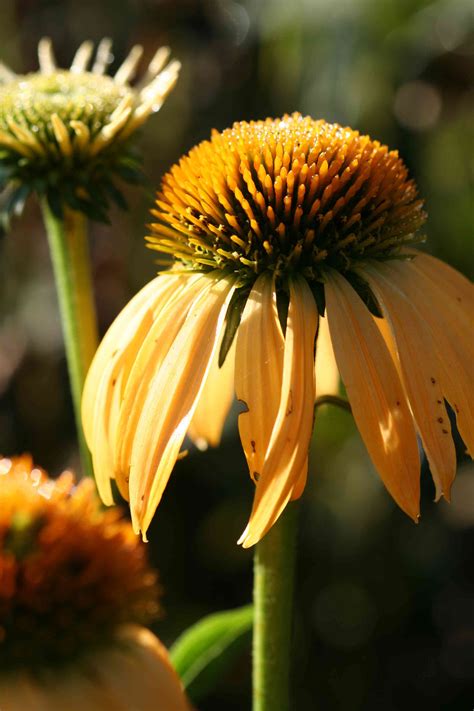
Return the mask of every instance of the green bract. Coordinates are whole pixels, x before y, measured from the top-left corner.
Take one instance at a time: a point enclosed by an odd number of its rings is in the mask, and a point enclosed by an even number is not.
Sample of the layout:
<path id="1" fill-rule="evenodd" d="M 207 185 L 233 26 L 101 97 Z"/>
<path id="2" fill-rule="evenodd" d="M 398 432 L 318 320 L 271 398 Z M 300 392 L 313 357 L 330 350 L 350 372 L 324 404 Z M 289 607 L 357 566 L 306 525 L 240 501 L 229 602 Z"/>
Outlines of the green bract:
<path id="1" fill-rule="evenodd" d="M 132 89 L 128 82 L 135 72 L 142 50 L 136 46 L 113 77 L 103 76 L 110 59 L 110 41 L 103 39 L 98 48 L 96 58 L 91 70 L 87 70 L 93 48 L 91 42 L 81 45 L 69 70 L 57 70 L 49 40 L 41 40 L 39 47 L 40 72 L 19 76 L 1 66 L 0 105 L 0 210 L 5 222 L 12 213 L 20 213 L 31 191 L 46 197 L 53 212 L 60 217 L 65 206 L 81 211 L 93 219 L 107 221 L 107 208 L 111 199 L 123 207 L 126 203 L 115 183 L 118 178 L 130 183 L 141 180 L 140 159 L 134 149 L 132 136 L 152 112 L 157 111 L 176 80 L 180 63 L 173 62 L 163 69 L 170 52 L 165 47 L 157 51 L 142 82 Z"/>

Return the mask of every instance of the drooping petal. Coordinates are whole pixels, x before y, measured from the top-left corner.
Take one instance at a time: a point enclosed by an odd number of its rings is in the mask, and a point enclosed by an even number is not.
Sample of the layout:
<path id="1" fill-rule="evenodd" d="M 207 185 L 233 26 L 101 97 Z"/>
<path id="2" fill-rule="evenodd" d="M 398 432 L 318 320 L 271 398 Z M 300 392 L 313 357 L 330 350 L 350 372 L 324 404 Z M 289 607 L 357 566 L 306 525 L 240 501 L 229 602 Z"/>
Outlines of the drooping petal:
<path id="1" fill-rule="evenodd" d="M 422 270 L 417 268 L 417 258 L 412 262 L 387 264 L 385 270 L 419 312 L 431 332 L 432 340 L 432 348 L 437 354 L 441 386 L 444 396 L 455 412 L 459 431 L 471 455 L 474 455 L 474 406 L 472 396 L 474 392 L 474 339 L 472 330 L 465 331 L 464 320 L 472 315 L 460 314 L 461 306 L 456 300 L 449 303 L 450 297 L 443 294 L 442 284 L 435 284 Z"/>
<path id="2" fill-rule="evenodd" d="M 263 273 L 256 281 L 247 300 L 237 334 L 235 372 L 235 383 L 236 397 L 247 409 L 239 415 L 239 432 L 252 479 L 256 480 L 261 474 L 273 427 L 277 416 L 281 393 L 284 349 L 284 339 L 279 321 L 272 276 Z"/>
<path id="3" fill-rule="evenodd" d="M 463 275 L 449 265 L 431 255 L 414 250 L 410 250 L 416 257 L 413 263 L 436 283 L 441 291 L 445 294 L 447 294 L 462 308 L 462 312 L 466 314 L 471 320 L 474 318 L 474 285 Z"/>
<path id="4" fill-rule="evenodd" d="M 130 367 L 137 350 L 152 322 L 150 312 L 146 312 L 143 319 L 137 324 L 130 325 L 129 332 L 130 339 L 125 348 L 118 351 L 108 363 L 102 374 L 102 378 L 96 391 L 90 442 L 94 474 L 100 496 L 106 505 L 113 505 L 113 499 L 111 485 L 111 480 L 114 476 L 114 446 L 113 435 L 116 431 L 116 424 L 125 375 L 124 370 Z M 120 485 L 120 491 L 126 493 L 125 488 Z"/>
<path id="5" fill-rule="evenodd" d="M 325 285 L 326 305 L 331 336 L 340 373 L 348 394 L 355 420 L 370 456 L 386 487 L 400 507 L 416 521 L 419 514 L 419 488 L 420 466 L 415 429 L 404 390 L 392 358 L 381 334 L 368 309 L 346 279 L 334 271 L 329 274 Z"/>
<path id="6" fill-rule="evenodd" d="M 245 548 L 257 543 L 275 522 L 286 506 L 299 482 L 307 459 L 313 424 L 313 413 L 315 394 L 314 349 L 318 320 L 318 313 L 314 298 L 305 280 L 299 277 L 290 279 L 290 297 L 284 347 L 282 384 L 279 405 L 263 467 L 257 482 L 252 512 L 247 528 L 240 540 Z"/>
<path id="7" fill-rule="evenodd" d="M 173 288 L 160 303 L 160 308 L 154 308 L 153 319 L 139 347 L 135 353 L 135 357 L 126 381 L 117 426 L 114 472 L 117 480 L 123 479 L 128 482 L 131 457 L 136 431 L 149 390 L 150 384 L 161 365 L 182 325 L 195 298 L 209 282 L 199 274 L 182 275 Z"/>
<path id="8" fill-rule="evenodd" d="M 145 534 L 162 495 L 196 406 L 216 349 L 222 336 L 222 329 L 229 301 L 232 295 L 235 282 L 231 279 L 206 274 L 203 279 L 203 287 L 187 313 L 186 319 L 157 372 L 150 382 L 148 391 L 136 431 L 131 454 L 130 475 L 130 502 L 133 524 L 136 531 L 141 530 Z"/>
<path id="9" fill-rule="evenodd" d="M 84 386 L 81 406 L 82 410 L 82 422 L 87 444 L 91 446 L 93 427 L 93 413 L 96 403 L 96 396 L 104 370 L 113 354 L 121 350 L 126 346 L 127 338 L 132 337 L 133 330 L 132 325 L 141 321 L 144 314 L 150 310 L 149 304 L 160 284 L 165 283 L 160 281 L 162 277 L 157 277 L 149 283 L 136 294 L 120 313 L 109 328 L 98 348 L 88 372 Z"/>
<path id="10" fill-rule="evenodd" d="M 204 450 L 209 446 L 215 447 L 219 445 L 226 418 L 234 397 L 235 346 L 235 339 L 221 368 L 219 365 L 219 347 L 215 352 L 204 387 L 201 394 L 187 433 L 190 438 L 199 449 Z"/>
<path id="11" fill-rule="evenodd" d="M 449 325 L 450 332 L 455 334 L 455 342 L 459 341 L 463 351 L 467 354 L 469 358 L 474 359 L 474 340 L 472 336 L 474 329 L 474 285 L 463 276 L 441 261 L 427 255 L 419 253 L 416 258 L 409 265 L 423 278 L 428 280 L 431 297 L 438 310 L 442 312 Z"/>
<path id="12" fill-rule="evenodd" d="M 365 278 L 378 301 L 390 326 L 397 349 L 404 384 L 410 405 L 430 466 L 436 488 L 436 499 L 443 495 L 448 498 L 456 467 L 456 458 L 449 420 L 444 403 L 441 381 L 441 369 L 430 330 L 416 307 L 390 277 L 390 267 L 386 264 L 371 264 L 359 269 L 360 274 Z"/>
<path id="13" fill-rule="evenodd" d="M 82 422 L 87 443 L 92 453 L 94 472 L 101 497 L 106 504 L 113 504 L 110 480 L 114 475 L 115 440 L 110 436 L 117 428 L 118 409 L 128 373 L 142 342 L 153 323 L 154 313 L 177 287 L 182 278 L 176 275 L 163 275 L 153 280 L 142 289 L 127 305 L 112 324 L 101 343 L 92 363 L 87 376 L 82 397 Z M 119 480 L 121 494 L 126 493 Z"/>
<path id="14" fill-rule="evenodd" d="M 320 317 L 317 336 L 315 365 L 316 381 L 316 393 L 317 397 L 325 395 L 337 395 L 339 391 L 339 380 L 340 378 L 330 335 L 328 321 L 327 317 Z"/>
<path id="15" fill-rule="evenodd" d="M 307 479 L 308 471 L 308 458 L 304 463 L 301 471 L 297 478 L 291 494 L 290 500 L 296 500 L 300 498 L 305 488 Z"/>

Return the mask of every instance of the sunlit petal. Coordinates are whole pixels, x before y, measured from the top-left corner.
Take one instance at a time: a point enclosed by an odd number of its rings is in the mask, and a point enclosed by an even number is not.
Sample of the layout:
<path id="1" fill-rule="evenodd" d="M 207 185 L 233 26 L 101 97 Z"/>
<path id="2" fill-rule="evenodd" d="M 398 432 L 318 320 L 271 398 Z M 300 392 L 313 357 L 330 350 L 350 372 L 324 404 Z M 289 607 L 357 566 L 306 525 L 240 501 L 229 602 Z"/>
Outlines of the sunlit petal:
<path id="1" fill-rule="evenodd" d="M 210 446 L 216 447 L 220 442 L 222 431 L 234 397 L 235 346 L 235 339 L 227 355 L 224 364 L 219 368 L 219 352 L 220 348 L 216 349 L 205 384 L 189 427 L 187 434 L 198 448 L 203 450 Z"/>
<path id="2" fill-rule="evenodd" d="M 115 466 L 114 470 L 116 478 L 123 478 L 128 482 L 132 448 L 138 423 L 141 417 L 144 404 L 149 391 L 150 383 L 160 367 L 182 325 L 195 298 L 207 284 L 207 280 L 197 273 L 178 276 L 162 293 L 162 297 L 153 309 L 153 320 L 135 353 L 125 385 L 116 432 L 115 453 Z"/>
<path id="3" fill-rule="evenodd" d="M 430 466 L 436 488 L 436 499 L 443 495 L 448 499 L 456 468 L 456 459 L 449 418 L 446 411 L 441 384 L 441 369 L 430 331 L 423 317 L 416 307 L 404 293 L 392 280 L 384 264 L 370 264 L 360 269 L 360 274 L 365 278 L 378 301 L 386 319 L 390 326 L 396 345 L 404 384 L 410 405 Z"/>
<path id="4" fill-rule="evenodd" d="M 289 281 L 290 289 L 290 298 L 285 337 L 282 384 L 279 407 L 262 470 L 257 482 L 253 507 L 245 538 L 242 543 L 245 548 L 259 541 L 277 519 L 291 497 L 301 475 L 306 461 L 313 425 L 313 413 L 315 393 L 314 350 L 318 319 L 318 314 L 314 298 L 305 280 L 301 278 L 294 278 Z"/>
<path id="5" fill-rule="evenodd" d="M 136 431 L 131 454 L 130 477 L 130 501 L 133 525 L 136 531 L 140 530 L 145 535 L 169 477 L 196 406 L 216 349 L 222 336 L 222 329 L 229 301 L 233 293 L 234 283 L 231 279 L 219 279 L 210 275 L 202 278 L 206 283 L 193 303 L 180 330 L 157 372 L 151 380 Z"/>
<path id="6" fill-rule="evenodd" d="M 356 423 L 374 464 L 388 490 L 401 508 L 416 521 L 419 514 L 419 487 L 420 465 L 415 431 L 403 387 L 390 354 L 370 312 L 346 279 L 333 270 L 327 277 L 325 292 L 330 332 L 340 372 L 347 391 Z"/>
<path id="7" fill-rule="evenodd" d="M 117 356 L 124 351 L 128 344 L 134 337 L 135 328 L 147 317 L 152 318 L 152 304 L 159 299 L 162 291 L 168 289 L 168 280 L 177 278 L 166 275 L 158 277 L 151 281 L 136 294 L 120 313 L 109 328 L 96 353 L 87 375 L 83 391 L 82 402 L 82 421 L 86 440 L 91 447 L 93 428 L 93 412 L 96 406 L 97 394 L 104 371 L 111 359 Z"/>
<path id="8" fill-rule="evenodd" d="M 251 476 L 255 481 L 260 476 L 280 404 L 284 349 L 284 340 L 278 316 L 272 275 L 264 274 L 257 279 L 251 291 L 244 310 L 237 337 L 235 372 L 235 386 L 237 399 L 241 401 L 246 410 L 239 415 L 239 431 Z"/>
<path id="9" fill-rule="evenodd" d="M 316 346 L 315 370 L 316 376 L 316 393 L 317 397 L 325 395 L 337 395 L 339 391 L 339 382 L 340 378 L 330 335 L 328 321 L 327 317 L 320 317 L 319 321 Z"/>
<path id="10" fill-rule="evenodd" d="M 410 263 L 385 265 L 384 270 L 416 307 L 431 332 L 432 338 L 432 349 L 437 353 L 441 388 L 444 396 L 455 412 L 459 430 L 471 454 L 474 454 L 474 406 L 472 396 L 474 392 L 474 339 L 472 330 L 464 331 L 462 322 L 471 315 L 458 313 L 463 310 L 458 302 L 449 303 L 450 299 L 423 271 L 417 268 L 417 259 Z"/>

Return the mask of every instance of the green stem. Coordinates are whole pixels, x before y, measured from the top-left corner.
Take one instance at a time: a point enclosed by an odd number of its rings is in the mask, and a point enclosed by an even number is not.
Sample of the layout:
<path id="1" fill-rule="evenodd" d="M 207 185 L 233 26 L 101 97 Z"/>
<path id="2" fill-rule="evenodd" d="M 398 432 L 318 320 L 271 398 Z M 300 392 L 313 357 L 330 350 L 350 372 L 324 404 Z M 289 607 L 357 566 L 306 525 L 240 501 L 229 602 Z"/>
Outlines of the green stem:
<path id="1" fill-rule="evenodd" d="M 57 290 L 70 383 L 83 470 L 85 474 L 92 475 L 91 457 L 84 439 L 81 418 L 81 395 L 86 374 L 98 343 L 97 323 L 90 267 L 86 218 L 82 213 L 66 209 L 62 219 L 55 216 L 50 209 L 46 201 L 42 201 L 42 210 L 48 237 Z"/>
<path id="2" fill-rule="evenodd" d="M 347 412 L 352 413 L 351 404 L 346 400 L 336 395 L 327 394 L 317 397 L 315 401 L 315 412 L 318 407 L 325 405 L 333 405 L 338 407 L 342 409 Z"/>
<path id="3" fill-rule="evenodd" d="M 294 567 L 295 563 L 295 546 L 297 527 L 297 504 L 290 503 L 275 525 L 256 546 L 254 561 L 254 627 L 253 650 L 253 711 L 288 711 L 290 707 L 289 680 L 289 668 L 291 645 Z"/>

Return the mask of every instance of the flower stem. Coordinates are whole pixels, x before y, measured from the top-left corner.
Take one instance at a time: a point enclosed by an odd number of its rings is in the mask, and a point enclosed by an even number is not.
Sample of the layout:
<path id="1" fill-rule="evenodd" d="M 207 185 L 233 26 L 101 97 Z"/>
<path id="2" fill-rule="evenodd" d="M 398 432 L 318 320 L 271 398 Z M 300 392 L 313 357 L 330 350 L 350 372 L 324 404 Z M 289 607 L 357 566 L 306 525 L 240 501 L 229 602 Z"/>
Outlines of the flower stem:
<path id="1" fill-rule="evenodd" d="M 347 412 L 352 413 L 352 409 L 350 403 L 346 400 L 336 395 L 327 394 L 317 397 L 315 401 L 315 412 L 318 407 L 325 405 L 333 405 L 339 407 Z"/>
<path id="2" fill-rule="evenodd" d="M 290 707 L 289 680 L 289 669 L 292 623 L 294 568 L 295 564 L 295 546 L 297 527 L 297 504 L 290 503 L 277 522 L 261 541 L 256 546 L 254 561 L 254 621 L 253 654 L 253 711 L 288 711 Z"/>
<path id="3" fill-rule="evenodd" d="M 80 415 L 82 389 L 87 371 L 98 344 L 97 323 L 90 268 L 86 218 L 82 213 L 65 209 L 63 219 L 55 216 L 44 199 L 42 203 L 42 210 L 47 232 L 57 291 L 70 381 L 79 445 L 84 474 L 92 475 L 91 457 L 84 439 Z"/>

